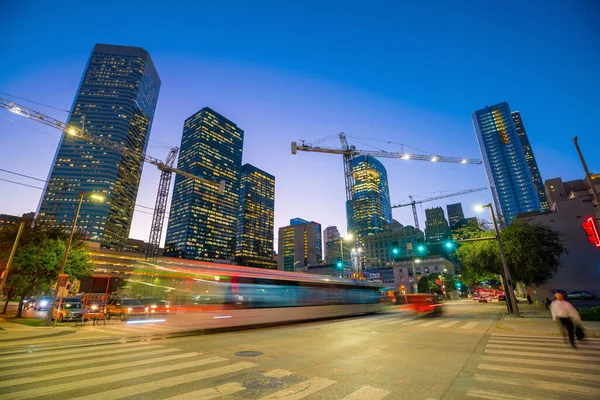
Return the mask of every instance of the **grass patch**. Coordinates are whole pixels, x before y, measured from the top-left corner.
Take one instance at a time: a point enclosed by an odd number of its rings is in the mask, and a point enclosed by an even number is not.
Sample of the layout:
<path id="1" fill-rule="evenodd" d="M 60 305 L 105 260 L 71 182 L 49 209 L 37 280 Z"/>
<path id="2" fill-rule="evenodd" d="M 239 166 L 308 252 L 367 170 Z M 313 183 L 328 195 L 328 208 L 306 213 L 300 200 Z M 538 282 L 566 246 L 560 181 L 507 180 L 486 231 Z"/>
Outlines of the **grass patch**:
<path id="1" fill-rule="evenodd" d="M 8 319 L 8 321 L 18 323 L 29 326 L 36 327 L 40 327 L 45 326 L 45 320 L 28 318 L 11 318 L 13 319 Z M 63 324 L 57 323 L 57 327 L 58 326 Z"/>

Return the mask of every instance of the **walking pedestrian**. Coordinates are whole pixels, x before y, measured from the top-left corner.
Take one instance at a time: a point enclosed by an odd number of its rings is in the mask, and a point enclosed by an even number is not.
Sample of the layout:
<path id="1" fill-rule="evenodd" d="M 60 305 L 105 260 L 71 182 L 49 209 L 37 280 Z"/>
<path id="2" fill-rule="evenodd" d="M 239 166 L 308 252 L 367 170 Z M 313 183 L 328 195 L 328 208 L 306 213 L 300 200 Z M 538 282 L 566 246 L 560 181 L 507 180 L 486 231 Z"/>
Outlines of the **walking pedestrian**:
<path id="1" fill-rule="evenodd" d="M 531 305 L 533 302 L 531 297 L 528 293 L 527 296 L 527 300 L 529 305 Z"/>
<path id="2" fill-rule="evenodd" d="M 550 308 L 554 322 L 559 322 L 561 332 L 564 336 L 566 330 L 570 344 L 576 349 L 575 340 L 575 325 L 581 320 L 580 316 L 574 307 L 568 302 L 564 300 L 564 296 L 560 293 L 555 293 L 555 300 L 551 303 Z"/>

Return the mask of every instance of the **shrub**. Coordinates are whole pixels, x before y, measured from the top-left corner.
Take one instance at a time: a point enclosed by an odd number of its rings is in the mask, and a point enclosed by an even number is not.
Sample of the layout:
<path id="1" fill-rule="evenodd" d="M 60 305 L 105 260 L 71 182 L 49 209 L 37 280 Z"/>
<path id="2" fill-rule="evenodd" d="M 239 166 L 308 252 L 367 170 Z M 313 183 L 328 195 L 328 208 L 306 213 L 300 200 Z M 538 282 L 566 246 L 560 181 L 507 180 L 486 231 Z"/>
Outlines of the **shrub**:
<path id="1" fill-rule="evenodd" d="M 578 311 L 583 321 L 600 321 L 600 307 L 591 307 L 593 308 L 578 310 Z"/>

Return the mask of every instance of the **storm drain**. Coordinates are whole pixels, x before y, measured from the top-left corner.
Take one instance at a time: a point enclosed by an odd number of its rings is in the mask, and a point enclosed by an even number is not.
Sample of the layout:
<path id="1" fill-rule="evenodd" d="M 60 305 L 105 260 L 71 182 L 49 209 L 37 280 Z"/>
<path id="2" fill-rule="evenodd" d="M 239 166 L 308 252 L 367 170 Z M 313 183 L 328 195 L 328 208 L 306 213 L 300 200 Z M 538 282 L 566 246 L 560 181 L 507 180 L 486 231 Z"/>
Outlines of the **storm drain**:
<path id="1" fill-rule="evenodd" d="M 235 353 L 236 356 L 245 357 L 254 357 L 262 355 L 264 353 L 257 351 L 242 351 Z"/>
<path id="2" fill-rule="evenodd" d="M 272 389 L 277 388 L 283 386 L 283 382 L 279 379 L 274 377 L 260 376 L 255 378 L 248 380 L 244 382 L 244 386 L 249 389 Z"/>

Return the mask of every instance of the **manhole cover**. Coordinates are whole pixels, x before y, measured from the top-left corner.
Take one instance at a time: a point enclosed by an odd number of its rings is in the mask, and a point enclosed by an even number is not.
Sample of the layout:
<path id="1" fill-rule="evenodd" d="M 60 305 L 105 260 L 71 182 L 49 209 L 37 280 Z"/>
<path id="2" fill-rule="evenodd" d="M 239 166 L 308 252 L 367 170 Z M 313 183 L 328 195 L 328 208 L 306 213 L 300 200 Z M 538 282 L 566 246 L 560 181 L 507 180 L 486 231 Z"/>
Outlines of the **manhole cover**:
<path id="1" fill-rule="evenodd" d="M 235 353 L 236 356 L 245 357 L 254 357 L 262 355 L 264 353 L 257 351 L 242 351 Z"/>
<path id="2" fill-rule="evenodd" d="M 244 382 L 244 387 L 251 389 L 271 389 L 283 386 L 283 382 L 279 379 L 274 377 L 261 376 L 251 379 Z"/>

